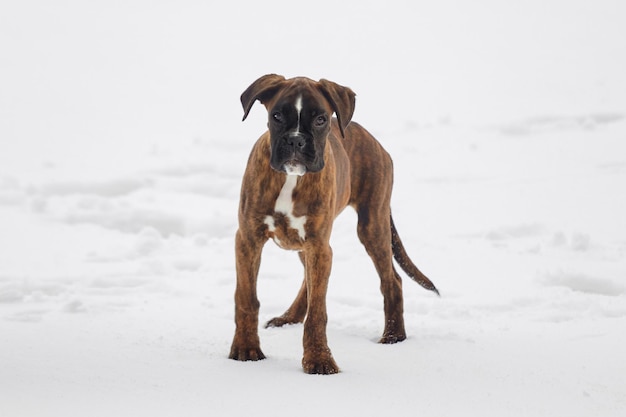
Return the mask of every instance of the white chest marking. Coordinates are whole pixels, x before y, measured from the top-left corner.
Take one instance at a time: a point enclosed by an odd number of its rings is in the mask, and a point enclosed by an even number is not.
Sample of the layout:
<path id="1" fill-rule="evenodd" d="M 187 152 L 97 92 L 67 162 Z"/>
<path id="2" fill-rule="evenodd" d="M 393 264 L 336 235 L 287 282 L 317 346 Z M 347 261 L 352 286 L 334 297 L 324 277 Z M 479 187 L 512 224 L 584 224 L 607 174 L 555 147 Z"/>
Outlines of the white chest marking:
<path id="1" fill-rule="evenodd" d="M 268 230 L 273 233 L 274 233 L 276 229 L 274 219 L 272 216 L 266 216 L 264 223 L 268 226 Z M 278 237 L 274 236 L 273 235 L 273 239 L 275 242 L 279 247 L 283 247 L 282 243 Z"/>
<path id="2" fill-rule="evenodd" d="M 304 226 L 306 222 L 306 216 L 300 216 L 298 217 L 293 214 L 293 207 L 294 205 L 292 197 L 293 191 L 297 183 L 298 175 L 287 175 L 285 183 L 282 188 L 276 201 L 274 211 L 285 215 L 289 222 L 290 227 L 296 230 L 300 238 L 304 240 L 306 236 Z M 268 226 L 268 230 L 271 232 L 275 232 L 275 225 L 273 216 L 266 216 L 264 223 Z"/>

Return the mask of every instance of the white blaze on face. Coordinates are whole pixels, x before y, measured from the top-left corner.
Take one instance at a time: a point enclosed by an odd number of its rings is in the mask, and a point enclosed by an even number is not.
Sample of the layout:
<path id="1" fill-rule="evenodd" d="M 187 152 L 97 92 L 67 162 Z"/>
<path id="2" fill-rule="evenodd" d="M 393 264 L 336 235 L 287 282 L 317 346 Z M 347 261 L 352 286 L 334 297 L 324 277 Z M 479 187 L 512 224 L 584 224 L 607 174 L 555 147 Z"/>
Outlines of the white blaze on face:
<path id="1" fill-rule="evenodd" d="M 299 134 L 300 132 L 300 125 L 302 106 L 302 95 L 299 95 L 295 103 L 295 106 L 298 117 L 297 128 L 295 134 Z"/>
<path id="2" fill-rule="evenodd" d="M 289 222 L 290 227 L 294 229 L 298 232 L 299 237 L 303 240 L 305 239 L 305 233 L 304 226 L 306 222 L 306 216 L 300 216 L 298 217 L 293 214 L 294 203 L 292 198 L 293 192 L 297 183 L 298 175 L 287 175 L 285 183 L 282 188 L 276 201 L 274 211 L 285 215 Z M 275 230 L 274 218 L 271 216 L 267 216 L 264 223 L 267 224 L 270 232 L 274 232 Z"/>
<path id="3" fill-rule="evenodd" d="M 306 168 L 303 164 L 294 162 L 287 162 L 284 166 L 285 171 L 288 176 L 303 176 L 306 172 Z M 290 133 L 289 135 L 294 137 L 300 135 L 300 128 L 302 107 L 302 95 L 299 95 L 296 100 L 294 106 L 296 110 L 297 114 L 297 126 L 295 131 Z"/>

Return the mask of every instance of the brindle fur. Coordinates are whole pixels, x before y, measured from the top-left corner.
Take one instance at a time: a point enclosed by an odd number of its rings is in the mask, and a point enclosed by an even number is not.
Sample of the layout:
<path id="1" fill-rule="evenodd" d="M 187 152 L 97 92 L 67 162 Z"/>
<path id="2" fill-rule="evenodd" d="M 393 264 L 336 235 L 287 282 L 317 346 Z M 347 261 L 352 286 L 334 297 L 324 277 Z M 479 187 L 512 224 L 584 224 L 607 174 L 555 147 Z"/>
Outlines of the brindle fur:
<path id="1" fill-rule="evenodd" d="M 274 206 L 286 178 L 274 160 L 271 165 L 272 153 L 283 144 L 270 118 L 269 130 L 260 137 L 251 152 L 242 183 L 239 213 L 239 228 L 236 234 L 236 253 L 237 285 L 235 295 L 235 313 L 236 329 L 229 358 L 243 361 L 264 359 L 258 335 L 259 302 L 257 298 L 256 283 L 263 246 L 269 238 L 277 238 L 283 248 L 298 251 L 305 270 L 303 283 L 294 301 L 284 314 L 269 321 L 265 327 L 279 327 L 287 324 L 304 322 L 302 367 L 306 373 L 331 374 L 340 371 L 328 347 L 326 335 L 326 295 L 332 260 L 332 252 L 329 242 L 333 221 L 346 206 L 354 207 L 358 215 L 358 236 L 372 260 L 380 277 L 384 303 L 385 325 L 380 343 L 395 343 L 406 339 L 403 317 L 403 300 L 401 279 L 393 265 L 392 256 L 409 276 L 426 288 L 438 293 L 432 282 L 417 269 L 406 253 L 391 218 L 390 201 L 393 179 L 392 160 L 376 139 L 362 127 L 351 120 L 354 111 L 355 95 L 350 89 L 326 80 L 315 81 L 301 77 L 287 80 L 281 76 L 272 74 L 260 77 L 241 96 L 245 119 L 256 99 L 263 103 L 270 114 L 285 103 L 294 102 L 297 94 L 306 94 L 305 112 L 314 108 L 329 115 L 328 126 L 321 130 L 307 129 L 314 133 L 306 137 L 312 149 L 321 154 L 307 159 L 307 173 L 299 177 L 292 196 L 294 203 L 293 216 L 306 216 L 304 241 L 283 214 L 274 213 Z M 265 221 L 268 215 L 273 217 L 276 230 L 270 231 Z M 334 112 L 338 119 L 329 119 Z"/>

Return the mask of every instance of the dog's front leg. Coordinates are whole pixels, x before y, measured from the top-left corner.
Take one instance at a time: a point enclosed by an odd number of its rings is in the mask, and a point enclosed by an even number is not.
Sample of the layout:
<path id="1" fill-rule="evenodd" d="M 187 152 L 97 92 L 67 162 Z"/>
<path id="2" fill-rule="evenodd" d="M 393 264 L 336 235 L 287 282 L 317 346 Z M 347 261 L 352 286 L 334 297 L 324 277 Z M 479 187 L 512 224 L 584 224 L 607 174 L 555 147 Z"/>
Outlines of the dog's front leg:
<path id="1" fill-rule="evenodd" d="M 326 296 L 332 260 L 332 250 L 326 241 L 317 245 L 309 245 L 305 252 L 306 282 L 307 288 L 308 308 L 304 328 L 303 344 L 304 352 L 302 363 L 305 372 L 311 374 L 336 374 L 339 369 L 333 358 L 327 343 L 326 328 L 327 321 L 326 302 Z"/>
<path id="2" fill-rule="evenodd" d="M 229 358 L 242 361 L 254 361 L 266 359 L 260 348 L 260 342 L 258 334 L 258 317 L 260 304 L 258 300 L 256 287 L 263 243 L 257 239 L 242 236 L 241 228 L 236 235 L 236 260 L 237 280 L 235 296 L 235 315 L 236 329 L 230 353 Z"/>

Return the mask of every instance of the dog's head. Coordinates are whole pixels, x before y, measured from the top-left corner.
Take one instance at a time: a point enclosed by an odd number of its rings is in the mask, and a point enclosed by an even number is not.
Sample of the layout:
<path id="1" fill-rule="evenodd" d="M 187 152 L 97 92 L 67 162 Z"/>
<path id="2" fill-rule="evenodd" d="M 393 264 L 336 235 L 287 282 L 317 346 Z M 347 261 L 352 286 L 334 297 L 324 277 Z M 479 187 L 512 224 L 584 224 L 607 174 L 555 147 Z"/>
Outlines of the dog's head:
<path id="1" fill-rule="evenodd" d="M 245 120 L 253 104 L 257 100 L 264 104 L 268 112 L 268 126 L 270 134 L 271 150 L 270 164 L 273 169 L 292 175 L 303 175 L 308 172 L 319 172 L 324 166 L 324 153 L 327 137 L 330 131 L 332 113 L 336 114 L 342 136 L 352 117 L 355 106 L 355 93 L 350 89 L 324 79 L 318 82 L 302 77 L 287 79 L 280 75 L 270 74 L 257 79 L 245 90 L 241 96 Z"/>

